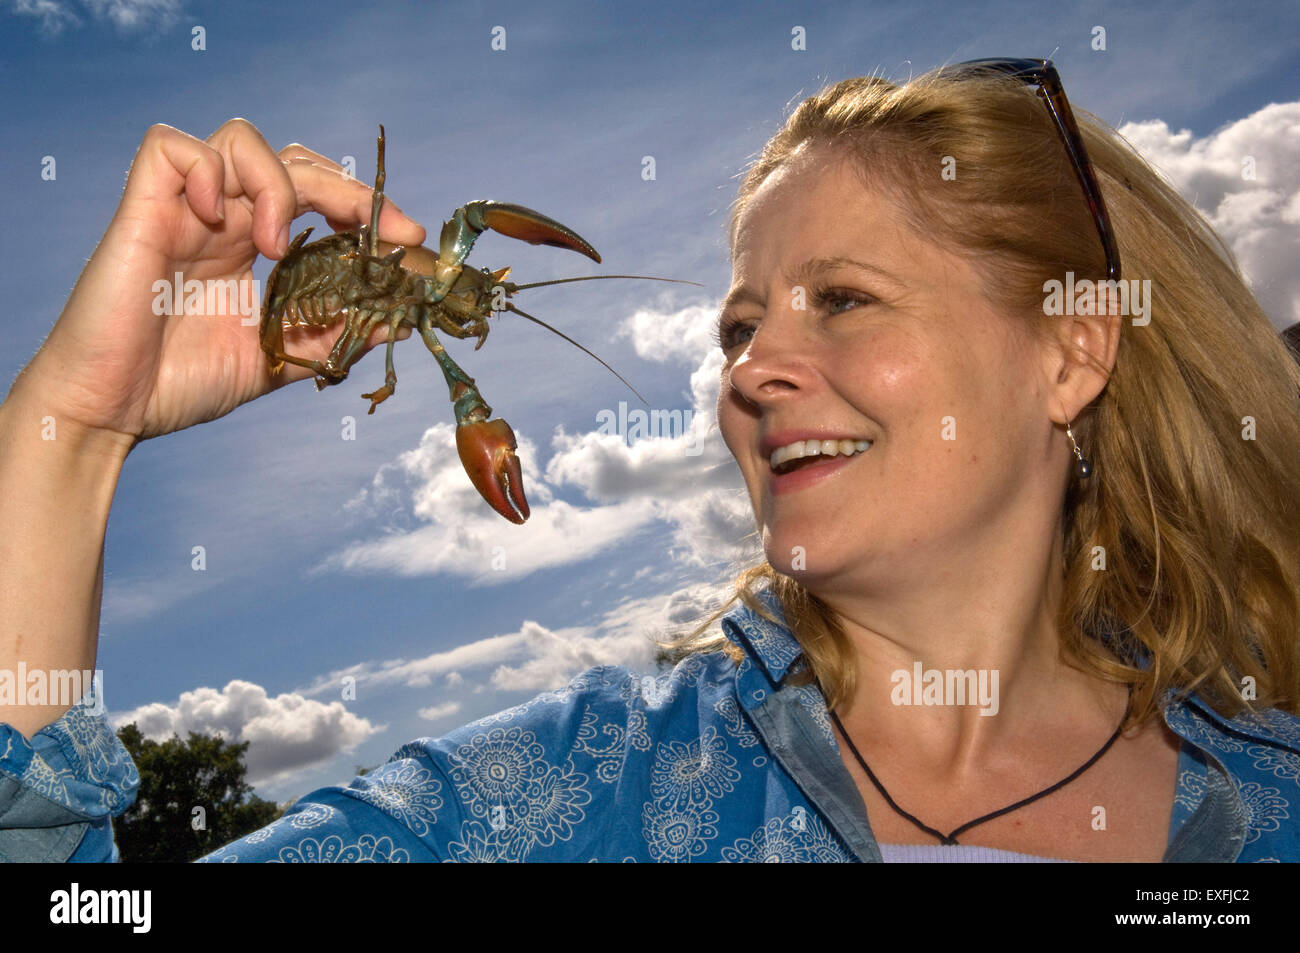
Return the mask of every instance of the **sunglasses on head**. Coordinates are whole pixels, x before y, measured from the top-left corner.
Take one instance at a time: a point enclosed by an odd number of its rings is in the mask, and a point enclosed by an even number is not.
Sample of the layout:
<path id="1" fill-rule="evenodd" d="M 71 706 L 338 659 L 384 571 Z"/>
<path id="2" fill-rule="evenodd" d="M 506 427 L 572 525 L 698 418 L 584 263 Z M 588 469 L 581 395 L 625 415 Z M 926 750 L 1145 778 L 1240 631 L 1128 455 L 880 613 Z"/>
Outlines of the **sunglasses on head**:
<path id="1" fill-rule="evenodd" d="M 1065 95 L 1058 73 L 1050 60 L 1038 59 L 980 59 L 961 63 L 951 68 L 960 74 L 990 72 L 1010 75 L 1038 88 L 1037 93 L 1045 103 L 1068 152 L 1090 208 L 1106 255 L 1108 278 L 1114 282 L 1120 275 L 1120 259 L 1107 211 L 1080 133 Z"/>

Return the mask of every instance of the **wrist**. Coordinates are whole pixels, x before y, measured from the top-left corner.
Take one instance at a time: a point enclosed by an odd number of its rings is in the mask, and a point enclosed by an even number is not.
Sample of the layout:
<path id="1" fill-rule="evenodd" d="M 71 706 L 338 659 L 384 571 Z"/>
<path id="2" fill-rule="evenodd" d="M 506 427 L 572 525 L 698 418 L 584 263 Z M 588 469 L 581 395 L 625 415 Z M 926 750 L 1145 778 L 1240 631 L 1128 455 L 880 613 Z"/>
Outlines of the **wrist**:
<path id="1" fill-rule="evenodd" d="M 43 388 L 29 377 L 29 368 L 25 368 L 13 385 L 8 396 L 0 405 L 0 453 L 12 460 L 22 459 L 28 465 L 53 470 L 65 475 L 110 475 L 114 483 L 128 454 L 138 441 L 131 435 L 85 424 L 60 409 L 55 402 L 42 397 Z"/>

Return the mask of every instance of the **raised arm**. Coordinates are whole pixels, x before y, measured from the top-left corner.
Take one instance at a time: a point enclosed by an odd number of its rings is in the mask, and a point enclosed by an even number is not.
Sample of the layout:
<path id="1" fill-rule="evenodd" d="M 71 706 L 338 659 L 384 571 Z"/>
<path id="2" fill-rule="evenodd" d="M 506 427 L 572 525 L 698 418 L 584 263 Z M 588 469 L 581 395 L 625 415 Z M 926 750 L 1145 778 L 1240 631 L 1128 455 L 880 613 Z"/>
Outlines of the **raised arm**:
<path id="1" fill-rule="evenodd" d="M 156 314 L 157 281 L 250 282 L 257 253 L 276 259 L 287 249 L 291 219 L 314 209 L 334 228 L 352 227 L 369 219 L 372 191 L 325 158 L 295 143 L 276 154 L 249 122 L 237 119 L 225 123 L 205 141 L 161 124 L 149 129 L 134 159 L 121 204 L 40 351 L 20 373 L 0 409 L 0 670 L 21 671 L 94 670 L 103 578 L 103 543 L 110 505 L 124 459 L 138 442 L 221 417 L 241 404 L 311 372 L 291 366 L 272 379 L 258 341 L 256 319 L 239 313 Z M 62 716 L 69 704 L 32 704 L 16 683 L 16 705 L 0 693 L 0 719 L 29 737 Z M 379 231 L 398 244 L 423 242 L 424 230 L 386 202 Z M 330 342 L 323 336 L 300 347 L 304 354 L 325 356 Z"/>

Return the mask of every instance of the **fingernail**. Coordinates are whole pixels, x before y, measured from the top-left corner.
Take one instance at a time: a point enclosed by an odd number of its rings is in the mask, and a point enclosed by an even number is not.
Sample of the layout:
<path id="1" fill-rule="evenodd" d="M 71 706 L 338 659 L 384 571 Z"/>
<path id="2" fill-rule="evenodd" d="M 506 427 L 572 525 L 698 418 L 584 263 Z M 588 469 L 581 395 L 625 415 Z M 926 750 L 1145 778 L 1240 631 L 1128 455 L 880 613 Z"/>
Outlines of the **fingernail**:
<path id="1" fill-rule="evenodd" d="M 224 196 L 219 194 L 216 210 L 216 215 L 219 221 L 225 221 L 224 202 Z"/>
<path id="2" fill-rule="evenodd" d="M 289 226 L 287 223 L 281 230 L 277 242 L 277 248 L 281 256 L 287 253 L 289 244 Z"/>

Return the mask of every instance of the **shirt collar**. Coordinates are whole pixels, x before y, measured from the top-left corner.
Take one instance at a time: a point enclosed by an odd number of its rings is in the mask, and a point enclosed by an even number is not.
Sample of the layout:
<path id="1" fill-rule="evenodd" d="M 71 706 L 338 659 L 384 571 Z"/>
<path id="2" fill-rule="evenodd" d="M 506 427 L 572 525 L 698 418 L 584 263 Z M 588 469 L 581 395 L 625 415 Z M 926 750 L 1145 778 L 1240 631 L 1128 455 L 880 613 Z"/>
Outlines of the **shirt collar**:
<path id="1" fill-rule="evenodd" d="M 722 630 L 727 638 L 742 649 L 751 660 L 761 667 L 773 684 L 779 684 L 803 653 L 801 645 L 787 626 L 780 603 L 773 590 L 765 589 L 755 594 L 758 600 L 780 623 L 772 622 L 742 603 L 722 618 Z"/>
<path id="2" fill-rule="evenodd" d="M 1171 689 L 1166 692 L 1161 705 L 1167 725 L 1187 741 L 1209 728 L 1218 733 L 1285 748 L 1300 753 L 1300 718 L 1275 709 L 1264 710 L 1256 713 L 1243 712 L 1230 719 L 1221 715 L 1195 692 L 1180 701 L 1175 691 Z M 804 654 L 801 645 L 786 624 L 784 614 L 776 594 L 770 588 L 754 593 L 758 600 L 779 622 L 772 622 L 742 603 L 722 618 L 722 630 L 728 640 L 739 646 L 752 661 L 763 670 L 773 685 L 779 685 Z M 1145 667 L 1146 658 L 1141 658 L 1138 663 Z"/>
<path id="3" fill-rule="evenodd" d="M 1177 689 L 1171 688 L 1165 691 L 1159 706 L 1168 727 L 1185 740 L 1202 747 L 1197 741 L 1206 740 L 1207 733 L 1282 747 L 1300 755 L 1300 718 L 1276 709 L 1265 709 L 1254 712 L 1245 709 L 1232 718 L 1219 714 L 1209 702 L 1198 693 L 1192 692 L 1180 698 Z M 1142 646 L 1138 646 L 1136 664 L 1144 670 L 1150 665 L 1150 653 Z"/>
<path id="4" fill-rule="evenodd" d="M 1300 756 L 1300 718 L 1277 709 L 1266 709 L 1253 712 L 1246 710 L 1231 718 L 1221 715 L 1206 701 L 1194 693 L 1184 699 L 1178 700 L 1173 689 L 1166 692 L 1163 709 L 1166 722 L 1170 728 L 1185 739 L 1195 743 L 1210 733 L 1239 742 L 1244 741 L 1278 747 Z"/>

